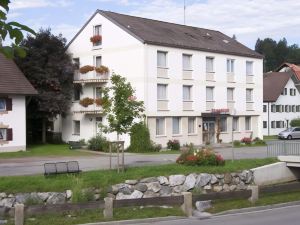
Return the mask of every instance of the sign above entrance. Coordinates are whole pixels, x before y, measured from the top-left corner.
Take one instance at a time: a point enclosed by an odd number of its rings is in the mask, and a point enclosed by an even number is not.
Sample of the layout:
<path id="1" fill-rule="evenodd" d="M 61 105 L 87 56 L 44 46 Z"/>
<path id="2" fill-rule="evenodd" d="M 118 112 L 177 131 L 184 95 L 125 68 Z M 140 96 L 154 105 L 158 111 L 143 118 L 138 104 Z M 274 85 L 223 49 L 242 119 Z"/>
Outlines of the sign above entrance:
<path id="1" fill-rule="evenodd" d="M 213 114 L 229 114 L 229 112 L 230 112 L 228 108 L 224 108 L 220 109 L 212 109 L 211 112 Z"/>

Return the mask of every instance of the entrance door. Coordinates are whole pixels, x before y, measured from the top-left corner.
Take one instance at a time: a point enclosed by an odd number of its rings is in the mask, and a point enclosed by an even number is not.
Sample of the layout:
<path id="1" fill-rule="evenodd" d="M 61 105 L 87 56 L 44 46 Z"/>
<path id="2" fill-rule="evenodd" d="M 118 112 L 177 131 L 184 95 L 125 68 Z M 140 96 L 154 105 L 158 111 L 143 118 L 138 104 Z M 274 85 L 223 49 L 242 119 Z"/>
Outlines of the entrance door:
<path id="1" fill-rule="evenodd" d="M 215 122 L 213 121 L 207 121 L 203 122 L 203 142 L 206 143 L 213 144 L 215 141 Z"/>

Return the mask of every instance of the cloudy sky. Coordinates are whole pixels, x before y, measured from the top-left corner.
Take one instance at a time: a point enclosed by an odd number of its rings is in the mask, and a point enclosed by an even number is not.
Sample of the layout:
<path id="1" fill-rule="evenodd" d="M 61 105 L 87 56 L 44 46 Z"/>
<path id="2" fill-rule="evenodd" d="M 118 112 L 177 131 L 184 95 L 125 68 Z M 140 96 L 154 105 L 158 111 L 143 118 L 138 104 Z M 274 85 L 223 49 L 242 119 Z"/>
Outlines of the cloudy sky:
<path id="1" fill-rule="evenodd" d="M 300 7 L 300 0 L 192 0 L 186 0 L 186 24 L 206 28 L 218 30 L 230 36 L 235 34 L 238 40 L 249 47 L 253 49 L 257 38 L 264 38 L 269 37 L 278 40 L 285 36 L 289 44 L 296 44 L 300 45 L 300 15 L 299 11 Z M 176 23 L 183 23 L 183 4 L 184 0 L 11 0 L 10 9 L 8 19 L 17 21 L 27 25 L 37 30 L 41 27 L 46 28 L 50 27 L 55 34 L 62 33 L 69 41 L 91 15 L 98 9 L 106 10 Z"/>

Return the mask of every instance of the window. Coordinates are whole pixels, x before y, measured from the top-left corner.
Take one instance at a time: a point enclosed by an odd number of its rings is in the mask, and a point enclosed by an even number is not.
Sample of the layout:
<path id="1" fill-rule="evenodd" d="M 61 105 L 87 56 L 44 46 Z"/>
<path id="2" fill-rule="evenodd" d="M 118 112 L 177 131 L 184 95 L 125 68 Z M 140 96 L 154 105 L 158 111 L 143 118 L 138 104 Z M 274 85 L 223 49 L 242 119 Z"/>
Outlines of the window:
<path id="1" fill-rule="evenodd" d="M 287 95 L 287 88 L 284 88 L 284 89 L 281 94 L 282 95 Z"/>
<path id="2" fill-rule="evenodd" d="M 263 105 L 263 112 L 267 112 L 267 105 Z"/>
<path id="3" fill-rule="evenodd" d="M 98 99 L 102 98 L 102 87 L 95 87 L 95 98 L 97 99 L 100 98 Z"/>
<path id="4" fill-rule="evenodd" d="M 94 27 L 94 36 L 96 36 L 100 35 L 101 37 L 101 39 L 101 40 L 97 42 L 93 42 L 94 47 L 95 46 L 98 46 L 102 44 L 102 38 L 101 34 L 102 36 L 102 26 L 101 25 L 97 25 L 95 26 Z"/>
<path id="5" fill-rule="evenodd" d="M 159 51 L 157 53 L 157 67 L 166 68 L 167 68 L 167 52 Z"/>
<path id="6" fill-rule="evenodd" d="M 192 55 L 184 54 L 183 55 L 182 60 L 183 66 L 183 70 L 192 70 Z"/>
<path id="7" fill-rule="evenodd" d="M 167 85 L 165 84 L 157 84 L 157 100 L 167 100 Z"/>
<path id="8" fill-rule="evenodd" d="M 276 105 L 272 104 L 271 107 L 271 112 L 276 112 Z"/>
<path id="9" fill-rule="evenodd" d="M 164 135 L 165 133 L 165 118 L 156 118 L 156 135 Z"/>
<path id="10" fill-rule="evenodd" d="M 73 58 L 73 63 L 74 65 L 76 70 L 78 70 L 80 67 L 80 59 L 78 58 Z"/>
<path id="11" fill-rule="evenodd" d="M 284 128 L 284 121 L 276 121 L 276 128 Z"/>
<path id="12" fill-rule="evenodd" d="M 233 101 L 234 99 L 234 88 L 227 88 L 227 101 Z"/>
<path id="13" fill-rule="evenodd" d="M 296 106 L 294 104 L 292 107 L 292 112 L 296 112 Z"/>
<path id="14" fill-rule="evenodd" d="M 2 140 L 3 141 L 7 140 L 7 130 L 8 129 L 0 128 L 0 142 Z"/>
<path id="15" fill-rule="evenodd" d="M 238 131 L 239 129 L 239 117 L 233 117 L 233 129 L 232 127 L 233 131 Z"/>
<path id="16" fill-rule="evenodd" d="M 195 117 L 189 117 L 188 120 L 188 134 L 194 134 L 195 132 L 195 119 L 196 121 Z"/>
<path id="17" fill-rule="evenodd" d="M 100 67 L 102 64 L 102 57 L 100 56 L 96 56 L 95 59 L 95 65 L 96 67 Z"/>
<path id="18" fill-rule="evenodd" d="M 285 112 L 289 112 L 289 106 L 287 105 L 285 105 Z"/>
<path id="19" fill-rule="evenodd" d="M 284 105 L 281 105 L 281 112 L 285 112 L 284 109 L 285 111 Z"/>
<path id="20" fill-rule="evenodd" d="M 253 89 L 246 89 L 246 102 L 252 102 L 253 100 Z"/>
<path id="21" fill-rule="evenodd" d="M 75 101 L 79 101 L 80 99 L 81 90 L 78 88 L 74 88 L 74 92 L 72 93 L 74 93 L 73 100 Z"/>
<path id="22" fill-rule="evenodd" d="M 206 71 L 207 73 L 211 73 L 214 72 L 214 58 L 212 57 L 206 57 Z"/>
<path id="23" fill-rule="evenodd" d="M 172 120 L 172 133 L 174 134 L 178 134 L 182 133 L 180 131 L 181 127 L 180 126 L 181 118 L 179 117 L 173 117 Z"/>
<path id="24" fill-rule="evenodd" d="M 275 128 L 275 121 L 271 121 L 271 128 Z"/>
<path id="25" fill-rule="evenodd" d="M 80 135 L 80 121 L 78 121 L 74 120 L 73 123 L 73 127 L 74 125 L 73 129 L 73 133 L 76 135 Z"/>
<path id="26" fill-rule="evenodd" d="M 289 112 L 292 112 L 292 107 L 293 106 L 289 105 Z"/>
<path id="27" fill-rule="evenodd" d="M 0 98 L 0 111 L 6 111 L 6 99 L 2 98 Z"/>
<path id="28" fill-rule="evenodd" d="M 226 132 L 227 130 L 227 118 L 226 117 L 222 117 L 220 120 L 220 126 L 221 132 Z"/>
<path id="29" fill-rule="evenodd" d="M 296 89 L 292 88 L 290 90 L 290 95 L 292 96 L 296 96 Z"/>
<path id="30" fill-rule="evenodd" d="M 267 128 L 267 121 L 263 121 L 263 128 Z"/>
<path id="31" fill-rule="evenodd" d="M 297 105 L 296 108 L 296 112 L 300 112 L 300 105 Z"/>
<path id="32" fill-rule="evenodd" d="M 234 59 L 227 59 L 227 73 L 234 73 Z"/>
<path id="33" fill-rule="evenodd" d="M 246 116 L 245 119 L 245 130 L 251 130 L 251 117 L 250 116 Z"/>
<path id="34" fill-rule="evenodd" d="M 253 75 L 253 62 L 251 61 L 246 61 L 246 75 Z"/>
<path id="35" fill-rule="evenodd" d="M 183 85 L 183 101 L 190 101 L 191 99 L 191 94 L 192 86 Z"/>
<path id="36" fill-rule="evenodd" d="M 213 101 L 214 99 L 214 94 L 213 96 L 214 88 L 215 87 L 206 87 L 206 101 Z"/>
<path id="37" fill-rule="evenodd" d="M 281 112 L 281 105 L 276 105 L 276 112 Z"/>

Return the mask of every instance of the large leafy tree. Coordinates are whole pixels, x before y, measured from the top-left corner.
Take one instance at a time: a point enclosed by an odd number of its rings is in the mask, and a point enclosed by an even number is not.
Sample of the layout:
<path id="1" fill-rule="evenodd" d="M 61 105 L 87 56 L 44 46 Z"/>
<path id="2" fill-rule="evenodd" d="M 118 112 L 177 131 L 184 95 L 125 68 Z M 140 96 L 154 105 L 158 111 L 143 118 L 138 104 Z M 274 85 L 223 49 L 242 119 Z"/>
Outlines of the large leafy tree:
<path id="1" fill-rule="evenodd" d="M 277 42 L 274 40 L 270 38 L 266 38 L 262 40 L 258 39 L 255 46 L 255 51 L 265 56 L 264 63 L 264 72 L 272 71 L 279 67 L 282 63 L 287 62 L 296 64 L 300 64 L 300 50 L 299 46 L 294 44 L 289 46 L 286 39 L 284 38 L 280 40 Z"/>
<path id="2" fill-rule="evenodd" d="M 7 22 L 7 14 L 9 11 L 9 6 L 10 0 L 0 0 L 0 53 L 4 54 L 6 57 L 11 58 L 15 55 L 19 56 L 20 57 L 25 57 L 26 53 L 25 49 L 22 47 L 20 45 L 24 37 L 22 32 L 28 32 L 32 34 L 36 34 L 33 30 L 28 27 L 17 22 L 11 21 L 12 22 Z M 2 45 L 2 41 L 8 40 L 8 36 L 11 42 L 12 42 L 11 45 L 7 46 Z"/>
<path id="3" fill-rule="evenodd" d="M 71 57 L 66 53 L 66 39 L 60 35 L 56 36 L 51 33 L 50 29 L 44 30 L 41 29 L 36 35 L 35 37 L 28 36 L 20 45 L 28 49 L 26 58 L 17 58 L 16 61 L 18 65 L 30 82 L 37 90 L 39 94 L 33 97 L 27 107 L 28 128 L 32 129 L 28 131 L 34 136 L 38 136 L 42 132 L 42 142 L 46 143 L 46 135 L 47 123 L 58 115 L 64 115 L 69 109 L 72 97 L 74 65 L 73 65 Z"/>

